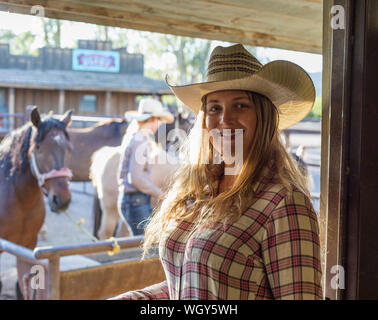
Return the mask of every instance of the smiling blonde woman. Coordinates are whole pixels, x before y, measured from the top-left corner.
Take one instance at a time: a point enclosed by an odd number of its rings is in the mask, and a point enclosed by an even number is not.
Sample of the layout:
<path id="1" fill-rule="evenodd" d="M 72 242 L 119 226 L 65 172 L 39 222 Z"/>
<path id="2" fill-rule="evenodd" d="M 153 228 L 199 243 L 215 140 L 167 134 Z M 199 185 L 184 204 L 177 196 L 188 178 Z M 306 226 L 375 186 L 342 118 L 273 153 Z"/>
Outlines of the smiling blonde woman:
<path id="1" fill-rule="evenodd" d="M 154 215 L 146 228 L 144 245 L 145 253 L 152 245 L 159 245 L 159 253 L 166 275 L 166 281 L 141 290 L 127 292 L 114 299 L 322 299 L 319 230 L 317 216 L 312 206 L 305 179 L 281 142 L 279 132 L 304 118 L 314 105 L 315 91 L 312 81 L 303 69 L 289 61 L 276 61 L 263 65 L 241 45 L 215 48 L 210 56 L 206 82 L 181 86 L 169 86 L 178 98 L 197 113 L 197 122 L 190 135 L 183 159 L 196 159 L 196 161 L 185 161 L 177 172 L 172 186 L 160 208 Z M 242 153 L 242 167 L 238 174 L 226 174 L 226 169 L 231 167 L 230 160 L 237 158 Z M 204 143 L 205 136 L 214 130 L 218 132 L 221 139 L 214 139 L 214 135 L 210 134 L 210 143 Z M 209 156 L 209 161 L 203 161 L 205 154 Z M 231 149 L 231 153 L 225 153 L 227 148 Z M 214 158 L 222 159 L 219 164 Z"/>

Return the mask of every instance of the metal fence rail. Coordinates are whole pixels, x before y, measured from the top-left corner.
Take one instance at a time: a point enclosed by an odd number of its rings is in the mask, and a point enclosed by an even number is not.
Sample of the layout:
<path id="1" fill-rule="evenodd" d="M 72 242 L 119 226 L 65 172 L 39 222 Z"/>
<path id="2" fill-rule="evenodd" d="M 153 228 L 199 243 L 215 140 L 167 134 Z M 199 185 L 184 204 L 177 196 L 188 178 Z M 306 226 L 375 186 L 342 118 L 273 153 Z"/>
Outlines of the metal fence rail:
<path id="1" fill-rule="evenodd" d="M 6 136 L 4 135 L 6 135 L 14 129 L 20 127 L 25 124 L 26 120 L 26 115 L 23 113 L 12 113 L 14 114 L 6 113 L 1 113 L 0 111 L 0 140 Z"/>

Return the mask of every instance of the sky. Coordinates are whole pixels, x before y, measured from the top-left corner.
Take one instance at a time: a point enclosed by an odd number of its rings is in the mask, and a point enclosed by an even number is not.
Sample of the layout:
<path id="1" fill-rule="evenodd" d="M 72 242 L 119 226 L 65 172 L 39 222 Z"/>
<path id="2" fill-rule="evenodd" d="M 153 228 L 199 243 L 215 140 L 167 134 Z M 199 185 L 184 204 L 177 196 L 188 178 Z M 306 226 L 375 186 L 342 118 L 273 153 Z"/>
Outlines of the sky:
<path id="1" fill-rule="evenodd" d="M 279 49 L 258 47 L 257 50 L 257 54 L 260 59 L 268 58 L 271 61 L 280 59 L 281 60 L 289 60 L 299 65 L 308 72 L 313 73 L 322 71 L 322 55 L 299 52 Z M 37 39 L 35 43 L 35 47 L 42 47 L 44 44 L 42 36 L 42 29 L 41 18 L 33 16 L 9 13 L 7 12 L 0 12 L 0 30 L 8 29 L 17 34 L 27 31 L 31 31 L 32 33 L 37 35 Z M 74 22 L 76 23 L 71 23 L 63 24 L 62 31 L 62 47 L 73 47 L 77 39 L 93 39 L 96 31 L 96 26 L 92 24 L 82 23 Z M 128 35 L 128 39 L 130 43 L 129 50 L 132 54 L 132 49 L 136 44 L 142 42 L 137 32 L 133 31 L 129 31 Z M 217 41 L 213 41 L 212 46 L 221 45 L 225 43 Z M 173 58 L 166 54 L 163 58 L 168 59 Z M 155 63 L 154 61 L 150 61 L 150 63 Z M 145 68 L 149 68 L 147 64 Z"/>

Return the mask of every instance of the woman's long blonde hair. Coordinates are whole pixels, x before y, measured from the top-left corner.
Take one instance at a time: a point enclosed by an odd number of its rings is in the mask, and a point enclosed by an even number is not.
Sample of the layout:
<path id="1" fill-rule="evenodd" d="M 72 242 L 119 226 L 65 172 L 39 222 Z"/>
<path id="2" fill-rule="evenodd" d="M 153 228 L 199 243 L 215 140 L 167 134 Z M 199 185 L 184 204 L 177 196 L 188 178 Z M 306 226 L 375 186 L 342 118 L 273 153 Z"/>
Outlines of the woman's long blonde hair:
<path id="1" fill-rule="evenodd" d="M 151 246 L 158 243 L 165 231 L 170 220 L 183 220 L 196 221 L 196 226 L 193 232 L 198 231 L 203 227 L 216 222 L 224 222 L 224 223 L 241 215 L 246 208 L 243 200 L 251 197 L 253 184 L 261 178 L 262 172 L 273 158 L 275 162 L 276 176 L 281 184 L 289 190 L 296 188 L 309 196 L 306 179 L 282 143 L 278 130 L 279 114 L 276 108 L 268 98 L 256 93 L 246 92 L 256 108 L 257 124 L 253 141 L 242 168 L 230 190 L 218 194 L 214 188 L 213 182 L 219 179 L 225 169 L 223 164 L 214 164 L 212 155 L 214 151 L 211 144 L 204 144 L 202 132 L 205 127 L 205 119 L 204 108 L 206 96 L 203 100 L 203 107 L 197 117 L 196 123 L 181 151 L 183 159 L 193 159 L 194 154 L 197 161 L 187 161 L 180 165 L 173 178 L 173 182 L 167 193 L 167 197 L 156 211 L 146 227 L 143 246 L 145 254 Z M 209 163 L 203 163 L 202 159 L 205 153 L 209 155 L 210 159 Z M 209 150 L 204 150 L 207 145 Z M 230 207 L 236 209 L 231 211 Z"/>

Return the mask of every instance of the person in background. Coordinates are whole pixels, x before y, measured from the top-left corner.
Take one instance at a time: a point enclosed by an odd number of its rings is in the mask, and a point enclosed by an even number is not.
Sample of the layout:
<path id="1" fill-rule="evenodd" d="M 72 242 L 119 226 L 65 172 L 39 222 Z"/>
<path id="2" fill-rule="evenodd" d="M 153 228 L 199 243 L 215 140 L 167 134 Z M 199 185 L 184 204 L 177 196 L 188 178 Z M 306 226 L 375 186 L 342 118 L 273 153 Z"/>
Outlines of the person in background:
<path id="1" fill-rule="evenodd" d="M 146 288 L 127 292 L 113 299 L 249 299 L 253 300 L 282 299 L 322 299 L 321 276 L 322 278 L 318 217 L 312 205 L 305 178 L 281 141 L 280 131 L 303 119 L 312 108 L 315 98 L 315 88 L 309 75 L 300 67 L 288 61 L 275 61 L 263 65 L 239 43 L 229 47 L 216 47 L 209 58 L 206 82 L 179 86 L 169 85 L 174 94 L 197 114 L 197 120 L 191 133 L 184 159 L 192 159 L 182 163 L 174 178 L 174 182 L 160 208 L 154 215 L 146 227 L 144 242 L 145 254 L 153 245 L 158 245 L 160 258 L 166 275 L 166 280 Z"/>
<path id="2" fill-rule="evenodd" d="M 130 123 L 121 144 L 121 153 L 119 171 L 119 185 L 118 210 L 121 217 L 126 223 L 132 236 L 144 234 L 144 226 L 147 220 L 151 215 L 152 211 L 151 202 L 151 196 L 161 200 L 164 195 L 161 189 L 150 180 L 151 166 L 153 165 L 152 156 L 156 147 L 154 135 L 158 129 L 159 121 L 170 123 L 174 122 L 174 117 L 170 112 L 164 111 L 163 106 L 160 101 L 150 98 L 140 100 L 138 111 L 129 111 L 125 113 L 126 120 Z"/>

